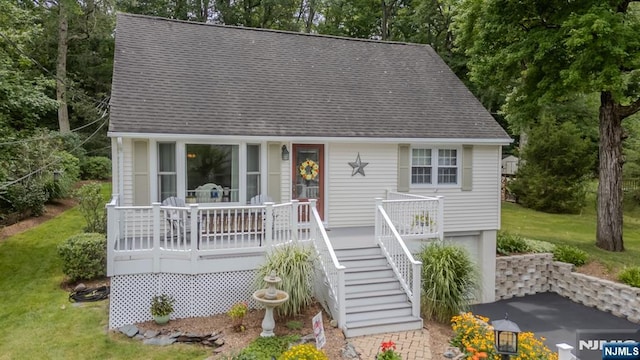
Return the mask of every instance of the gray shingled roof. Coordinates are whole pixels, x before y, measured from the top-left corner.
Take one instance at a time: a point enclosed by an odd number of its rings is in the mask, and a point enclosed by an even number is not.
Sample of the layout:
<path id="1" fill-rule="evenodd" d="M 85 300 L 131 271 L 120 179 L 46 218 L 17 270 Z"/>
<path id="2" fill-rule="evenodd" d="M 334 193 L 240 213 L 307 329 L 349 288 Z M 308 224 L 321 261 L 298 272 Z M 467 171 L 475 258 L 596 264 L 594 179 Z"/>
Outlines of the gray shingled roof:
<path id="1" fill-rule="evenodd" d="M 412 44 L 362 40 L 185 22 L 137 15 L 117 14 L 115 57 L 109 131 L 117 133 L 152 133 L 263 136 L 413 138 L 439 138 L 508 139 L 508 135 L 429 46 Z"/>

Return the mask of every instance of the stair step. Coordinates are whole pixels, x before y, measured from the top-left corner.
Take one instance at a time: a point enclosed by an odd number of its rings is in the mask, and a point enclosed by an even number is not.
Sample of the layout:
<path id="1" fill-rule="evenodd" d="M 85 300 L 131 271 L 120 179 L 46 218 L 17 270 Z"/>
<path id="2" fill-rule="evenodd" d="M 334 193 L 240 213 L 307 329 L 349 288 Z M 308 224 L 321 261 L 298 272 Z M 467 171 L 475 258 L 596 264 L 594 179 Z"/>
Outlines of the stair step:
<path id="1" fill-rule="evenodd" d="M 394 289 L 392 290 L 386 290 L 367 292 L 349 293 L 344 295 L 346 296 L 345 303 L 346 307 L 354 307 L 378 304 L 393 303 L 408 302 L 408 298 L 405 292 L 399 289 Z"/>
<path id="2" fill-rule="evenodd" d="M 379 319 L 395 317 L 412 316 L 412 307 L 410 303 L 406 302 L 399 302 L 397 303 L 392 303 L 369 305 L 364 306 L 350 307 L 346 309 L 346 323 L 348 324 L 354 322 L 366 320 Z"/>
<path id="3" fill-rule="evenodd" d="M 400 289 L 401 286 L 398 280 L 394 277 L 386 277 L 388 278 L 372 279 L 349 279 L 345 280 L 345 294 L 360 292 L 381 290 Z"/>
<path id="4" fill-rule="evenodd" d="M 376 279 L 391 278 L 395 278 L 395 274 L 392 269 L 388 266 L 366 266 L 368 267 L 346 268 L 345 271 L 345 280 L 364 279 Z"/>
<path id="5" fill-rule="evenodd" d="M 340 264 L 345 266 L 347 268 L 357 268 L 379 266 L 388 266 L 387 258 L 380 256 L 378 257 L 370 257 L 350 258 L 346 260 L 344 259 L 339 259 Z"/>
<path id="6" fill-rule="evenodd" d="M 381 255 L 381 250 L 377 245 L 372 247 L 355 248 L 345 249 L 335 249 L 336 256 L 340 259 L 344 257 L 360 256 L 373 255 Z"/>
<path id="7" fill-rule="evenodd" d="M 346 324 L 344 333 L 347 338 L 364 335 L 380 334 L 381 333 L 415 330 L 422 329 L 423 325 L 422 319 L 418 317 L 407 316 L 398 317 L 366 320 L 360 321 L 350 322 Z"/>

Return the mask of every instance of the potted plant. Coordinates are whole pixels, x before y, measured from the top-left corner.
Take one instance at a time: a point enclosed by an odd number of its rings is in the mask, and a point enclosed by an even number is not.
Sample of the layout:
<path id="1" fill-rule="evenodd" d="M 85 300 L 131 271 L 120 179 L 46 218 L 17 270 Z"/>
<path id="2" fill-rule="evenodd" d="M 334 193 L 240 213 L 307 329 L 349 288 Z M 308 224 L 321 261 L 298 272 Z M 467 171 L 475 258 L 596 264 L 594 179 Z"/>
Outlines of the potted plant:
<path id="1" fill-rule="evenodd" d="M 175 299 L 169 295 L 164 294 L 160 295 L 157 295 L 152 298 L 151 307 L 151 313 L 155 320 L 157 324 L 164 324 L 168 322 L 170 314 L 172 313 L 174 309 Z"/>

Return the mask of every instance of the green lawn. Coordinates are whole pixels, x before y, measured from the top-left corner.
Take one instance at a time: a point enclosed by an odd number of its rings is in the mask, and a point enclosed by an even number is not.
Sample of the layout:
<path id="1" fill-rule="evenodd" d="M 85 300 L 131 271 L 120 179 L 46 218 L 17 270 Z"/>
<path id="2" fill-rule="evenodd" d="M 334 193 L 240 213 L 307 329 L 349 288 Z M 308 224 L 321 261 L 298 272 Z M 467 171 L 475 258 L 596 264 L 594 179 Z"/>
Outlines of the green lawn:
<path id="1" fill-rule="evenodd" d="M 68 293 L 60 287 L 63 278 L 60 261 L 55 247 L 71 235 L 81 232 L 85 222 L 76 207 L 33 229 L 0 242 L 0 330 L 0 359 L 201 359 L 207 356 L 206 351 L 198 347 L 186 345 L 175 345 L 168 347 L 157 347 L 145 346 L 139 341 L 130 340 L 122 335 L 107 332 L 108 316 L 108 302 L 84 303 L 77 306 L 68 302 Z"/>
<path id="2" fill-rule="evenodd" d="M 567 244 L 575 246 L 587 252 L 592 260 L 600 261 L 610 269 L 616 271 L 625 266 L 640 265 L 640 208 L 635 207 L 625 211 L 623 232 L 625 251 L 621 253 L 614 253 L 602 250 L 595 246 L 596 218 L 594 205 L 588 206 L 580 215 L 551 214 L 530 210 L 515 204 L 502 202 L 502 230 L 518 234 L 528 238 L 548 241 L 557 244 Z"/>

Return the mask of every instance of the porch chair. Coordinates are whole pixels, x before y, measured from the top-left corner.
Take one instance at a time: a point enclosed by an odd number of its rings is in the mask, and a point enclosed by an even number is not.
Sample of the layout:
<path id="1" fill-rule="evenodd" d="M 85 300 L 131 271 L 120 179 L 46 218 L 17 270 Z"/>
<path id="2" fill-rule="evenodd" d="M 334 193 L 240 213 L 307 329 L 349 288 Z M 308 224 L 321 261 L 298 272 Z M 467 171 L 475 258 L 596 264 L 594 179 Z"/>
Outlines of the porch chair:
<path id="1" fill-rule="evenodd" d="M 176 233 L 180 232 L 181 233 L 184 227 L 189 225 L 185 223 L 186 217 L 180 217 L 180 210 L 175 209 L 175 210 L 168 209 L 165 210 L 166 218 L 170 226 Z M 177 197 L 170 197 L 162 201 L 162 206 L 169 207 L 176 207 L 183 208 L 187 207 L 185 200 L 181 198 Z"/>
<path id="2" fill-rule="evenodd" d="M 212 183 L 208 183 L 197 187 L 195 191 L 198 204 L 199 203 L 221 202 L 223 195 L 223 190 L 222 186 Z"/>
<path id="3" fill-rule="evenodd" d="M 253 205 L 262 205 L 266 202 L 272 202 L 272 200 L 268 195 L 264 194 L 260 194 L 255 196 L 250 199 L 250 204 Z"/>

